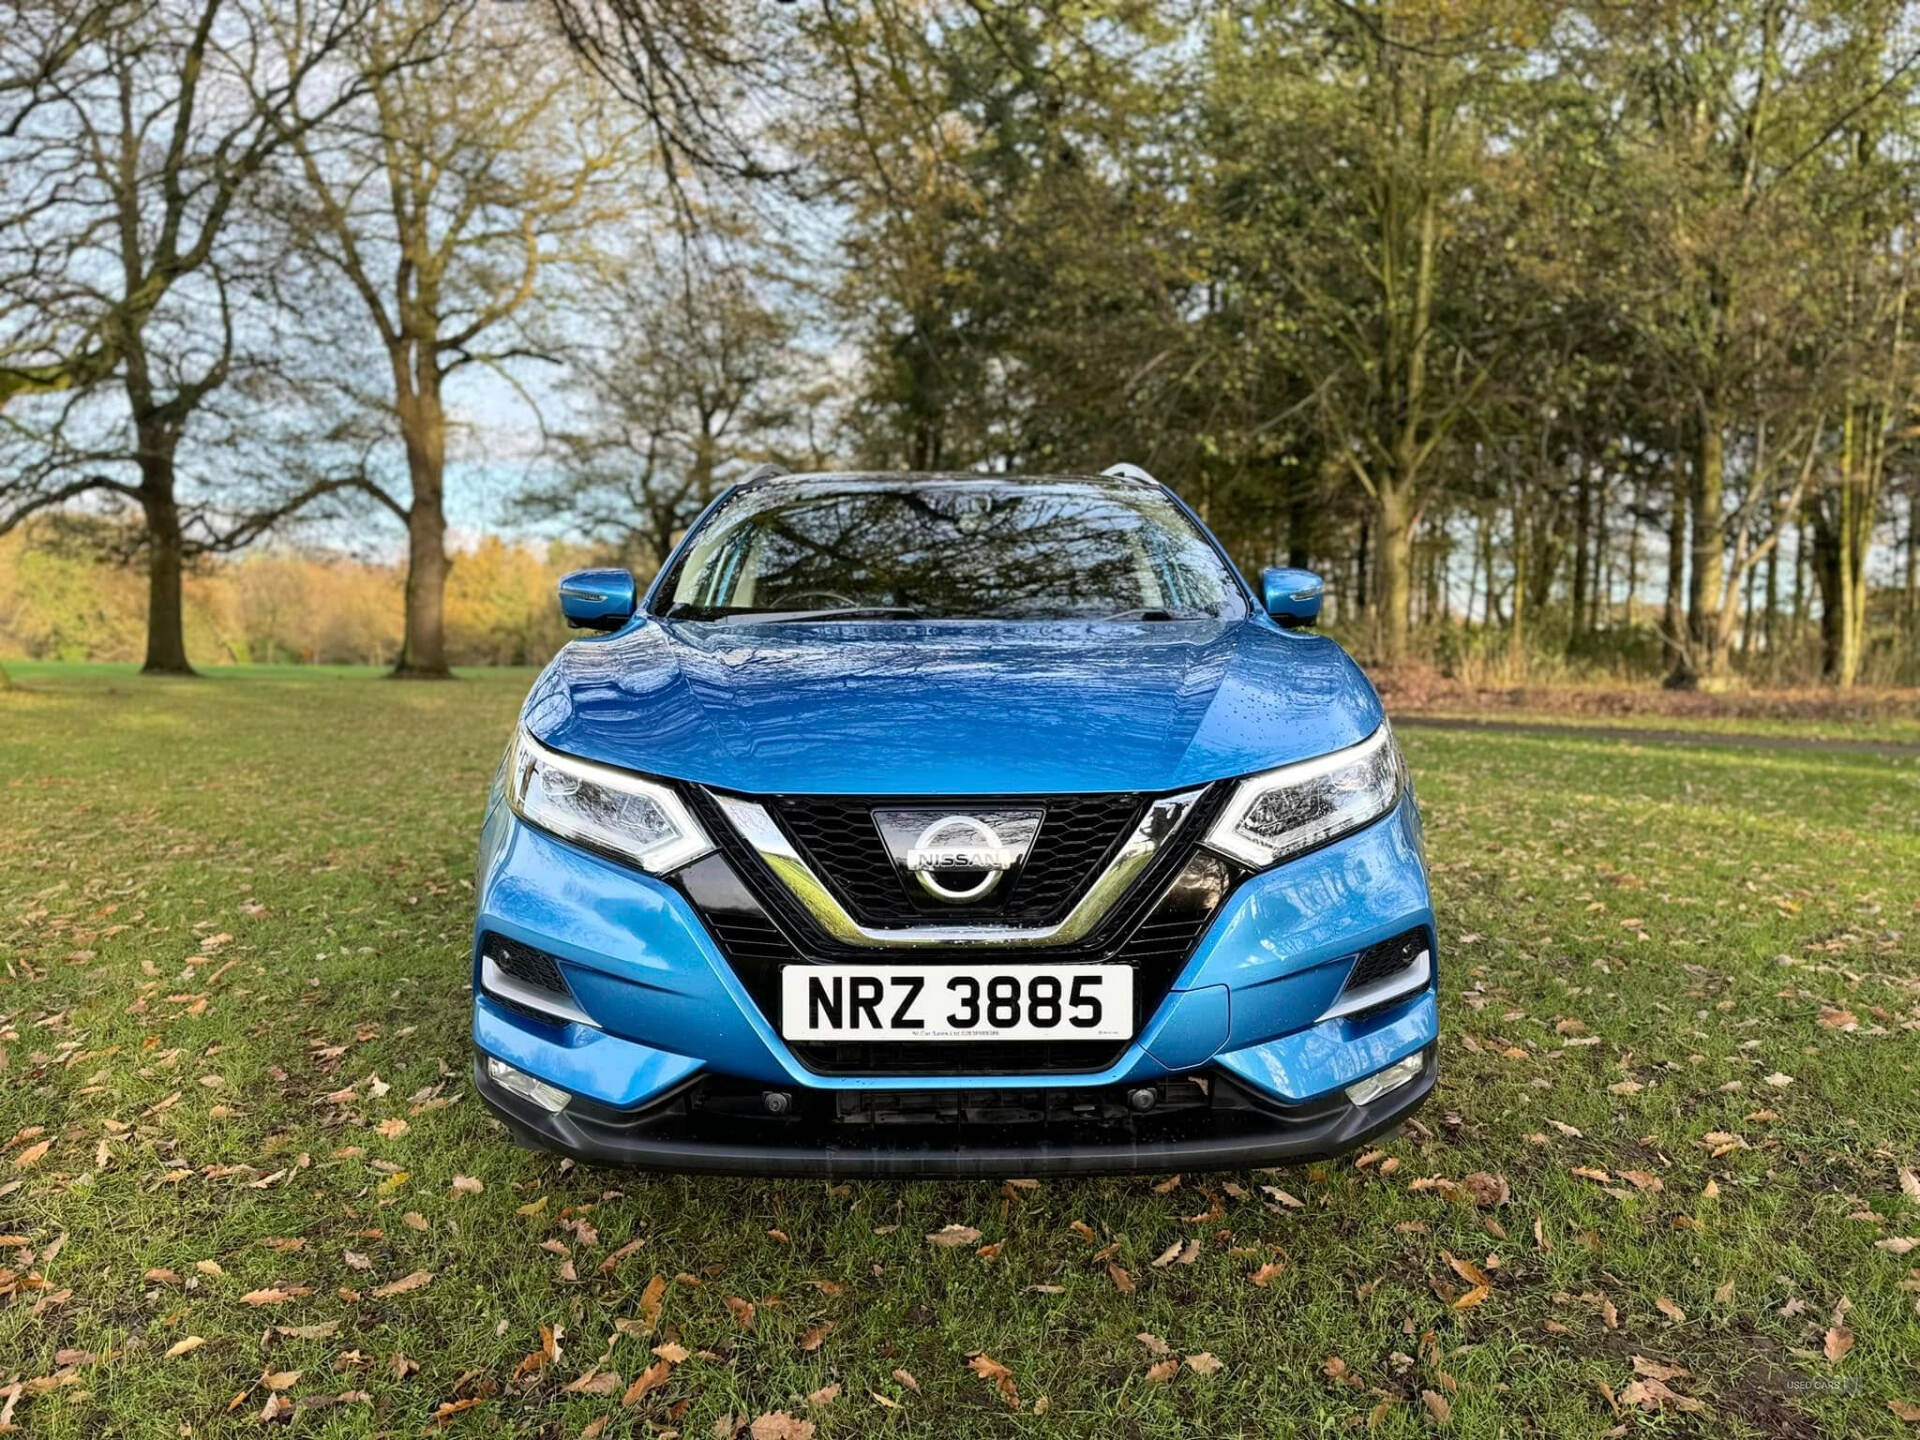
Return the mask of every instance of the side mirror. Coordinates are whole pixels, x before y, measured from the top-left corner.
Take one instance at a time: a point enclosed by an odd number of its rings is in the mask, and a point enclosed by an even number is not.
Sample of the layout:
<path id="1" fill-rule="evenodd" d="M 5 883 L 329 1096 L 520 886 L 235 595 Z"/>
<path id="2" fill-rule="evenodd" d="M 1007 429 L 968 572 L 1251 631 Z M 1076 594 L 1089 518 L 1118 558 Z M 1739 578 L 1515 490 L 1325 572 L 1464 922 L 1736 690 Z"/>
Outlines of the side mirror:
<path id="1" fill-rule="evenodd" d="M 637 606 L 637 592 L 634 578 L 629 571 L 618 569 L 592 569 L 569 573 L 560 581 L 558 589 L 562 612 L 570 628 L 603 631 L 617 631 L 632 618 Z"/>
<path id="2" fill-rule="evenodd" d="M 1320 615 L 1324 587 L 1321 577 L 1313 571 L 1289 567 L 1271 567 L 1263 570 L 1261 576 L 1263 601 L 1268 614 L 1286 629 L 1315 625 Z"/>

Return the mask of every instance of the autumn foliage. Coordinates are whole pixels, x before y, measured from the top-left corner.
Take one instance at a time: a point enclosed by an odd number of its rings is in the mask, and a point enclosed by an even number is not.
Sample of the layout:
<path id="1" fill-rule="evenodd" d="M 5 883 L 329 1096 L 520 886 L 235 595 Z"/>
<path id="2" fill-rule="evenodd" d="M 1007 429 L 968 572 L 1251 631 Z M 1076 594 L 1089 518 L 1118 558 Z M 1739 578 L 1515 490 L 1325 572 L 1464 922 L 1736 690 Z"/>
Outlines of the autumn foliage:
<path id="1" fill-rule="evenodd" d="M 184 581 L 187 652 L 196 664 L 270 663 L 391 665 L 398 654 L 402 635 L 404 566 L 395 560 L 358 559 L 333 551 L 277 547 L 199 563 Z M 33 524 L 0 539 L 0 654 L 64 661 L 138 662 L 145 646 L 147 583 L 139 568 L 120 563 L 97 543 L 60 542 Z M 489 536 L 454 554 L 445 601 L 451 662 L 464 665 L 534 665 L 543 663 L 568 637 L 555 597 L 558 576 L 586 561 L 584 555 L 567 547 L 511 542 Z"/>

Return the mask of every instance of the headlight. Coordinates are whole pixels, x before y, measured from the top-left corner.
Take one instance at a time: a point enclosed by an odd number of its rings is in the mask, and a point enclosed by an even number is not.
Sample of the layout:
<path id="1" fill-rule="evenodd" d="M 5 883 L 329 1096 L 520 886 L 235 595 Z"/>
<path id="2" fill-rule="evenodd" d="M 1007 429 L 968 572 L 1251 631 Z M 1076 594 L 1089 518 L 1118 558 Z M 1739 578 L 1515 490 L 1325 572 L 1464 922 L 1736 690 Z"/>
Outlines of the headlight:
<path id="1" fill-rule="evenodd" d="M 632 862 L 653 873 L 666 873 L 707 853 L 713 846 L 673 790 L 629 773 L 548 750 L 523 731 L 517 737 L 508 787 L 509 803 L 516 814 L 531 825 Z"/>
<path id="2" fill-rule="evenodd" d="M 1405 767 L 1385 721 L 1362 743 L 1312 760 L 1253 775 L 1243 780 L 1205 840 L 1215 850 L 1256 868 L 1265 868 L 1375 820 L 1394 808 L 1402 788 Z"/>

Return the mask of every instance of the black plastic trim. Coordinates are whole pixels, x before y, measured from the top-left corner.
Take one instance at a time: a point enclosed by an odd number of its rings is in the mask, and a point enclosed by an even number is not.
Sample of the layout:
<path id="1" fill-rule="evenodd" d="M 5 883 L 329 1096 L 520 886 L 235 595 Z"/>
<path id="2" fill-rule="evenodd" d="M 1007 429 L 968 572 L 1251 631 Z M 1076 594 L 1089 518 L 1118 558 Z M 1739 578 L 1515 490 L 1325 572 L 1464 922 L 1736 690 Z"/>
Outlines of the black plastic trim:
<path id="1" fill-rule="evenodd" d="M 1326 1158 L 1362 1146 L 1403 1122 L 1427 1100 L 1437 1077 L 1437 1047 L 1427 1047 L 1420 1077 L 1365 1106 L 1353 1106 L 1340 1091 L 1300 1106 L 1272 1105 L 1215 1073 L 1216 1100 L 1207 1110 L 1072 1131 L 1063 1139 L 1023 1126 L 1003 1127 L 1009 1137 L 1030 1132 L 1025 1144 L 1003 1138 L 964 1139 L 954 1127 L 834 1126 L 802 1118 L 795 1123 L 698 1113 L 683 1089 L 651 1106 L 624 1113 L 579 1103 L 556 1116 L 508 1094 L 486 1077 L 480 1057 L 474 1059 L 474 1082 L 483 1101 L 507 1124 L 521 1143 L 594 1163 L 672 1172 L 837 1178 L 986 1177 L 1241 1169 Z"/>

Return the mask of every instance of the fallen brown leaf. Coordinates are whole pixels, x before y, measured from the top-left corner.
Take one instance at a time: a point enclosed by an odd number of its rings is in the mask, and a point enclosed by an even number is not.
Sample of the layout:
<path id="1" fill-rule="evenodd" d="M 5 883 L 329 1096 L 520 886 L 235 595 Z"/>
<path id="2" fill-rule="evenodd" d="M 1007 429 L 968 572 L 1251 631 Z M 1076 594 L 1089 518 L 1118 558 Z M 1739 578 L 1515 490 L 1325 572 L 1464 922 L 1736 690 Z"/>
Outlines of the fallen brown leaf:
<path id="1" fill-rule="evenodd" d="M 1017 1387 L 1010 1370 L 994 1360 L 983 1351 L 974 1355 L 967 1360 L 967 1367 L 983 1378 L 990 1380 L 1009 1405 L 1016 1409 L 1020 1407 Z"/>
<path id="2" fill-rule="evenodd" d="M 632 1383 L 622 1397 L 622 1406 L 635 1406 L 650 1392 L 666 1384 L 672 1369 L 671 1362 L 661 1359 L 650 1366 Z"/>
<path id="3" fill-rule="evenodd" d="M 760 1416 L 754 1420 L 749 1428 L 750 1440 L 810 1440 L 816 1431 L 813 1422 L 795 1417 L 784 1411 L 775 1411 Z"/>
<path id="4" fill-rule="evenodd" d="M 417 1290 L 431 1284 L 435 1277 L 433 1273 L 422 1270 L 416 1270 L 398 1280 L 376 1287 L 370 1292 L 373 1298 L 380 1299 Z"/>

